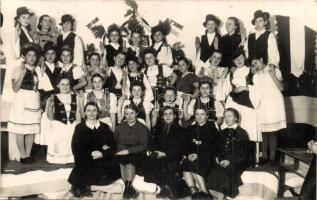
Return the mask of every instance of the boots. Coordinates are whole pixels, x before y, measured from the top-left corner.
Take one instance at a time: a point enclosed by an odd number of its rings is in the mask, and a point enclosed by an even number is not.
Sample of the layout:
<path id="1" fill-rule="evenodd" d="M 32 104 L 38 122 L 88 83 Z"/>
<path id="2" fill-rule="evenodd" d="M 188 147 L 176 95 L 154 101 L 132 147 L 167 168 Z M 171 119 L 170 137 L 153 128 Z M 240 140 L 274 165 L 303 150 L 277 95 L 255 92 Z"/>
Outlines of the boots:
<path id="1" fill-rule="evenodd" d="M 128 192 L 129 198 L 136 198 L 140 195 L 139 194 L 134 188 L 132 184 L 132 181 L 127 181 Z"/>
<path id="2" fill-rule="evenodd" d="M 123 193 L 123 199 L 126 199 L 130 198 L 129 195 L 128 181 L 125 181 L 125 185 Z"/>

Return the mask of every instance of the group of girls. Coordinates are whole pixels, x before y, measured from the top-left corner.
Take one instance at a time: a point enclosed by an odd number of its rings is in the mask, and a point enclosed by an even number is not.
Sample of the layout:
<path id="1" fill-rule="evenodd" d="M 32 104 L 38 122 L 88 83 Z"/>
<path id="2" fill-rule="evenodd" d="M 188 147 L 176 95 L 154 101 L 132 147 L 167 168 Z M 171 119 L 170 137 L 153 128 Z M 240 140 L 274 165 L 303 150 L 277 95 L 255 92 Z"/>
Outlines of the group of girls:
<path id="1" fill-rule="evenodd" d="M 62 15 L 60 24 L 62 32 L 50 34 L 52 19 L 47 15 L 41 16 L 38 25 L 38 34 L 33 37 L 30 31 L 30 18 L 33 14 L 25 7 L 19 7 L 15 19 L 16 29 L 14 45 L 18 57 L 22 59 L 21 63 L 14 71 L 12 78 L 12 87 L 16 96 L 12 104 L 8 124 L 8 132 L 16 136 L 17 158 L 22 164 L 29 164 L 36 161 L 30 154 L 35 137 L 37 143 L 47 146 L 47 162 L 63 164 L 75 162 L 75 166 L 69 178 L 72 187 L 71 191 L 76 197 L 91 196 L 90 186 L 110 184 L 121 176 L 125 184 L 123 198 L 134 198 L 139 195 L 132 185 L 136 173 L 144 177 L 145 182 L 158 184 L 157 196 L 175 198 L 182 184 L 187 186 L 189 193 L 194 199 L 207 198 L 223 199 L 227 196 L 233 197 L 238 194 L 238 186 L 242 184 L 240 176 L 250 162 L 250 141 L 257 143 L 256 162 L 259 157 L 259 144 L 262 140 L 262 162 L 274 161 L 277 144 L 277 132 L 286 127 L 284 101 L 281 92 L 283 88 L 281 74 L 278 66 L 279 56 L 275 37 L 269 30 L 269 14 L 260 10 L 256 11 L 252 23 L 255 27 L 255 33 L 250 34 L 246 44 L 241 36 L 239 21 L 236 17 L 229 17 L 226 23 L 227 34 L 221 36 L 219 32 L 220 19 L 210 13 L 203 24 L 206 28 L 206 33 L 196 40 L 196 57 L 193 64 L 184 56 L 175 58 L 166 38 L 169 33 L 162 23 L 152 28 L 152 45 L 146 48 L 142 43 L 144 32 L 140 26 L 130 28 L 129 48 L 123 40 L 121 28 L 114 24 L 110 25 L 103 39 L 104 44 L 101 53 L 93 52 L 88 55 L 88 65 L 84 62 L 81 38 L 74 32 L 75 19 L 70 14 Z"/>

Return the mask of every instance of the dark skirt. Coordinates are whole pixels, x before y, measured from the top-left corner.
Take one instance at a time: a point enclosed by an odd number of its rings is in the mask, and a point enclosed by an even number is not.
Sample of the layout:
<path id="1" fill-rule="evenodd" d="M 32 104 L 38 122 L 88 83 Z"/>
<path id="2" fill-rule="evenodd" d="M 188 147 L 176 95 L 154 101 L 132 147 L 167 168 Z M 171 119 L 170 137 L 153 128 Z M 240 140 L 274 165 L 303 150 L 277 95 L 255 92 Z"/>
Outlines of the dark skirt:
<path id="1" fill-rule="evenodd" d="M 254 108 L 249 96 L 249 91 L 245 90 L 238 93 L 232 92 L 231 91 L 230 95 L 233 101 L 237 103 L 238 104 L 252 108 Z"/>
<path id="2" fill-rule="evenodd" d="M 224 168 L 218 165 L 215 165 L 211 170 L 208 177 L 208 181 L 207 185 L 208 189 L 214 190 L 222 193 L 232 198 L 233 198 L 239 194 L 239 192 L 238 187 L 243 184 L 243 183 L 240 176 L 241 176 L 242 172 L 241 170 L 237 170 L 234 166 L 230 165 L 226 168 Z"/>
<path id="3" fill-rule="evenodd" d="M 97 161 L 92 161 L 91 165 L 88 167 L 89 166 L 83 167 L 75 166 L 72 171 L 68 179 L 69 183 L 76 187 L 83 188 L 93 185 L 107 185 L 112 183 L 120 178 L 120 168 L 118 164 L 115 160 L 116 159 L 109 160 L 111 159 L 103 159 L 101 160 Z"/>
<path id="4" fill-rule="evenodd" d="M 193 162 L 187 159 L 183 160 L 181 167 L 182 171 L 187 172 L 191 172 L 199 175 L 206 179 L 209 173 L 210 167 L 208 159 L 198 158 Z"/>

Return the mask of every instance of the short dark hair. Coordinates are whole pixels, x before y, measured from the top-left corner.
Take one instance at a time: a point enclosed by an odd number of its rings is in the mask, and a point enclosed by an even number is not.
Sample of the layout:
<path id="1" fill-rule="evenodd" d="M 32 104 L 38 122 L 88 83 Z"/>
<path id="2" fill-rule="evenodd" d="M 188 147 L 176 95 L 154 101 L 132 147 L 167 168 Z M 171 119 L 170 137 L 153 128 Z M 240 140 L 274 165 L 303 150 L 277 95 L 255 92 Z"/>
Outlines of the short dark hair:
<path id="1" fill-rule="evenodd" d="M 165 106 L 163 109 L 163 113 L 167 110 L 172 110 L 174 115 L 177 115 L 177 113 L 175 109 L 173 107 L 169 106 Z"/>
<path id="2" fill-rule="evenodd" d="M 99 112 L 99 109 L 97 103 L 93 101 L 91 101 L 87 103 L 86 104 L 84 107 L 84 112 L 85 112 L 87 107 L 89 106 L 93 106 L 96 107 L 98 112 Z M 98 117 L 97 116 L 97 118 L 98 118 Z"/>
<path id="3" fill-rule="evenodd" d="M 104 83 L 105 79 L 101 74 L 97 73 L 96 73 L 92 75 L 90 79 L 92 83 L 94 81 L 92 80 L 96 77 L 97 77 L 101 78 Z"/>
<path id="4" fill-rule="evenodd" d="M 90 60 L 92 56 L 96 56 L 100 59 L 98 60 L 101 60 L 101 58 L 100 54 L 96 52 L 93 52 L 89 54 L 88 59 L 89 60 Z"/>
<path id="5" fill-rule="evenodd" d="M 71 82 L 70 78 L 66 75 L 62 75 L 58 77 L 57 81 L 58 85 L 62 80 L 66 79 L 70 82 Z"/>
<path id="6" fill-rule="evenodd" d="M 171 86 L 167 86 L 164 90 L 164 95 L 166 92 L 167 91 L 173 91 L 175 94 L 176 96 L 177 92 L 176 88 Z"/>
<path id="7" fill-rule="evenodd" d="M 235 117 L 236 117 L 237 121 L 237 123 L 240 119 L 240 116 L 238 111 L 236 109 L 232 108 L 227 108 L 224 112 L 224 113 L 228 112 L 232 112 Z"/>

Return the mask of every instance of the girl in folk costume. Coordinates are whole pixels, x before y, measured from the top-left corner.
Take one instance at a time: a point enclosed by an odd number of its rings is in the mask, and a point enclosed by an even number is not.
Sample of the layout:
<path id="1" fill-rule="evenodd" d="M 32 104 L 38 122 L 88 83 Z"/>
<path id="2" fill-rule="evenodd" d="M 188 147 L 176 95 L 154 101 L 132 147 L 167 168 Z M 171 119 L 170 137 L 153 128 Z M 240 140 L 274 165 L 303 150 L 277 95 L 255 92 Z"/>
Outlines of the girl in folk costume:
<path id="1" fill-rule="evenodd" d="M 114 65 L 110 66 L 107 70 L 107 81 L 105 85 L 105 87 L 109 89 L 110 92 L 114 93 L 117 97 L 117 98 L 121 97 L 124 92 L 123 85 L 123 78 L 124 72 L 123 67 L 125 66 L 126 62 L 126 54 L 123 52 L 118 52 L 114 58 Z"/>
<path id="2" fill-rule="evenodd" d="M 67 76 L 70 81 L 70 89 L 75 92 L 76 91 L 83 89 L 86 86 L 87 82 L 85 74 L 82 68 L 82 67 L 79 66 L 73 63 L 73 50 L 67 46 L 65 46 L 60 50 L 61 56 L 60 54 L 61 71 L 59 76 Z"/>
<path id="3" fill-rule="evenodd" d="M 47 116 L 52 122 L 52 128 L 51 133 L 48 139 L 47 160 L 49 163 L 64 164 L 69 163 L 73 163 L 74 159 L 71 148 L 71 142 L 74 131 L 76 124 L 81 122 L 81 117 L 84 114 L 81 114 L 80 105 L 83 105 L 83 97 L 71 94 L 70 85 L 70 79 L 66 76 L 62 76 L 59 80 L 57 86 L 59 90 L 59 93 L 51 96 L 47 102 Z"/>
<path id="4" fill-rule="evenodd" d="M 251 152 L 250 152 L 248 135 L 247 132 L 238 125 L 239 118 L 239 114 L 237 110 L 228 107 L 224 114 L 224 120 L 228 128 L 221 130 L 217 139 L 218 143 L 215 154 L 214 158 L 211 162 L 211 171 L 208 177 L 208 189 L 215 199 L 220 200 L 224 200 L 226 195 L 232 198 L 236 197 L 239 193 L 238 187 L 243 184 L 241 179 L 241 175 L 248 165 Z"/>
<path id="5" fill-rule="evenodd" d="M 222 56 L 222 63 L 221 65 L 229 68 L 230 70 L 232 66 L 234 66 L 232 57 L 234 53 L 242 44 L 241 40 L 240 27 L 239 19 L 235 17 L 230 17 L 227 19 L 226 26 L 227 34 L 226 34 L 221 38 L 222 44 L 221 50 L 223 55 Z"/>
<path id="6" fill-rule="evenodd" d="M 119 166 L 115 158 L 116 144 L 113 134 L 108 126 L 98 119 L 99 112 L 98 107 L 93 101 L 86 104 L 85 109 L 86 120 L 77 125 L 76 125 L 72 141 L 72 151 L 74 155 L 75 165 L 68 179 L 68 180 L 72 185 L 71 191 L 76 198 L 85 197 L 93 197 L 90 188 L 91 185 L 108 185 L 120 178 L 120 171 Z"/>
<path id="7" fill-rule="evenodd" d="M 182 176 L 178 174 L 180 174 L 180 162 L 182 158 L 182 144 L 178 141 L 183 137 L 184 129 L 178 125 L 175 121 L 177 114 L 172 107 L 166 106 L 163 111 L 163 121 L 160 121 L 155 129 L 155 131 L 149 140 L 149 146 L 146 157 L 145 161 L 144 180 L 147 182 L 151 182 L 156 184 L 160 186 L 160 193 L 156 195 L 158 199 L 159 198 L 168 198 L 168 197 L 172 199 L 179 198 L 179 186 L 182 180 Z"/>
<path id="8" fill-rule="evenodd" d="M 120 165 L 122 179 L 125 185 L 123 193 L 123 199 L 134 198 L 138 198 L 138 193 L 132 185 L 134 179 L 136 174 L 140 173 L 140 165 L 144 158 L 146 150 L 147 150 L 149 133 L 148 128 L 137 119 L 138 109 L 134 105 L 130 105 L 125 108 L 124 114 L 126 121 L 119 124 L 115 131 L 114 135 L 117 142 L 117 151 L 116 155 Z"/>
<path id="9" fill-rule="evenodd" d="M 201 37 L 200 41 L 198 37 L 196 37 L 196 48 L 197 52 L 196 59 L 198 62 L 199 60 L 204 63 L 211 57 L 212 53 L 216 50 L 220 50 L 221 48 L 221 37 L 218 31 L 218 28 L 220 24 L 220 20 L 215 16 L 211 14 L 208 14 L 203 25 L 206 29 L 205 34 L 201 36 Z"/>
<path id="10" fill-rule="evenodd" d="M 132 55 L 137 57 L 140 64 L 142 61 L 142 53 L 145 47 L 142 45 L 143 41 L 144 30 L 142 26 L 136 21 L 135 20 L 131 20 L 128 24 L 128 29 L 130 30 L 131 34 L 129 41 L 130 45 L 130 46 L 127 50 L 128 57 Z"/>
<path id="11" fill-rule="evenodd" d="M 98 73 L 95 73 L 95 74 L 91 76 L 92 89 L 91 91 L 84 94 L 84 105 L 81 106 L 83 106 L 90 102 L 95 102 L 98 107 L 99 113 L 99 120 L 104 123 L 108 125 L 112 131 L 114 131 L 116 126 L 117 101 L 117 96 L 116 98 L 115 94 L 111 93 L 106 89 L 103 88 L 105 81 L 104 77 Z"/>
<path id="12" fill-rule="evenodd" d="M 61 17 L 61 21 L 60 25 L 62 26 L 62 34 L 60 34 L 57 38 L 57 48 L 58 56 L 60 56 L 62 52 L 61 53 L 63 46 L 67 46 L 73 50 L 73 63 L 80 67 L 82 67 L 84 63 L 83 44 L 79 36 L 75 33 L 74 32 L 74 26 L 75 20 L 71 15 L 67 14 L 66 14 Z"/>
<path id="13" fill-rule="evenodd" d="M 274 35 L 274 34 L 269 31 L 270 25 L 269 19 L 270 15 L 268 12 L 264 12 L 261 10 L 257 10 L 254 14 L 254 18 L 251 23 L 255 26 L 255 33 L 250 34 L 248 38 L 247 43 L 245 47 L 247 54 L 248 57 L 250 61 L 255 57 L 259 57 L 263 58 L 263 62 L 266 66 L 271 64 L 275 66 L 279 66 L 279 64 L 280 58 L 276 39 Z"/>
<path id="14" fill-rule="evenodd" d="M 37 75 L 35 69 L 35 65 L 40 57 L 40 47 L 33 43 L 27 43 L 22 46 L 21 53 L 22 56 L 25 61 L 18 67 L 13 70 L 12 79 L 12 86 L 14 93 L 14 98 L 11 105 L 8 123 L 9 141 L 9 160 L 20 160 L 21 163 L 26 164 L 34 162 L 34 160 L 31 156 L 31 151 L 33 144 L 35 134 L 39 134 L 40 130 L 41 109 L 40 108 L 40 95 L 37 89 L 38 81 Z"/>
<path id="15" fill-rule="evenodd" d="M 104 35 L 103 40 L 104 49 L 103 56 L 103 61 L 104 65 L 109 67 L 114 66 L 115 62 L 115 58 L 117 55 L 117 54 L 123 50 L 122 43 L 122 37 L 120 33 L 119 27 L 115 24 L 113 24 L 108 27 L 107 34 Z M 108 43 L 106 46 L 106 39 L 108 39 Z"/>
<path id="16" fill-rule="evenodd" d="M 89 65 L 87 65 L 84 67 L 84 71 L 85 73 L 87 78 L 87 82 L 88 82 L 84 89 L 85 89 L 86 93 L 87 92 L 91 91 L 93 86 L 91 80 L 92 76 L 97 73 L 98 73 L 103 76 L 104 80 L 105 79 L 107 75 L 106 73 L 106 69 L 102 67 L 101 66 L 101 58 L 100 54 L 96 52 L 93 52 L 89 54 L 88 59 Z"/>
<path id="17" fill-rule="evenodd" d="M 141 71 L 140 63 L 138 57 L 131 55 L 128 54 L 127 62 L 128 66 L 128 72 L 124 71 L 123 80 L 123 87 L 125 91 L 124 93 L 128 95 L 126 96 L 130 96 L 130 86 L 133 85 L 134 82 L 137 81 L 143 82 L 143 83 L 145 87 L 145 91 L 144 98 L 148 101 L 152 101 L 154 98 L 152 89 L 148 79 L 147 78 Z"/>
<path id="18" fill-rule="evenodd" d="M 208 121 L 208 112 L 205 108 L 199 107 L 195 110 L 195 124 L 189 126 L 186 130 L 186 136 L 184 137 L 183 148 L 183 155 L 185 159 L 183 160 L 181 165 L 183 172 L 183 176 L 185 180 L 187 185 L 190 189 L 191 195 L 193 199 L 209 199 L 211 198 L 207 189 L 206 184 L 206 179 L 208 175 L 210 167 L 210 159 L 214 159 L 215 148 L 217 143 L 218 131 L 214 123 Z"/>
<path id="19" fill-rule="evenodd" d="M 209 62 L 207 62 L 203 65 L 196 65 L 196 67 L 195 74 L 199 77 L 208 77 L 212 79 L 213 93 L 214 98 L 218 101 L 224 104 L 225 98 L 222 91 L 223 89 L 223 85 L 224 79 L 226 76 L 228 72 L 228 67 L 222 67 L 220 66 L 222 58 L 222 54 L 219 50 L 215 50 L 209 60 Z"/>
<path id="20" fill-rule="evenodd" d="M 261 130 L 260 129 L 259 122 L 255 108 L 251 100 L 249 91 L 250 85 L 253 85 L 252 78 L 253 75 L 251 69 L 245 65 L 246 59 L 243 49 L 239 48 L 237 52 L 234 53 L 233 60 L 236 68 L 234 72 L 233 69 L 226 78 L 223 91 L 225 96 L 227 96 L 225 108 L 233 108 L 237 110 L 241 116 L 240 121 L 240 125 L 243 129 L 247 131 L 249 138 L 252 142 L 256 142 L 256 162 L 258 162 L 259 156 L 259 144 L 262 140 Z"/>
<path id="21" fill-rule="evenodd" d="M 277 146 L 277 142 L 278 134 L 280 130 L 286 128 L 286 118 L 284 100 L 283 96 L 281 92 L 283 89 L 282 78 L 280 70 L 271 65 L 268 66 L 264 64 L 262 58 L 253 58 L 252 65 L 256 71 L 253 78 L 254 88 L 253 92 L 255 97 L 254 104 L 258 114 L 261 127 L 263 141 L 262 144 L 262 158 L 265 163 L 268 159 L 268 150 L 270 154 L 269 159 L 274 165 Z"/>
<path id="22" fill-rule="evenodd" d="M 170 24 L 168 20 L 163 21 L 165 22 L 160 21 L 158 25 L 152 28 L 151 31 L 152 48 L 154 48 L 156 52 L 158 63 L 158 64 L 162 64 L 166 65 L 170 67 L 173 63 L 173 56 L 171 48 L 167 43 L 166 37 L 170 32 L 171 29 Z"/>
<path id="23" fill-rule="evenodd" d="M 34 14 L 35 13 L 31 13 L 30 10 L 25 7 L 19 7 L 16 11 L 16 17 L 14 18 L 15 24 L 14 22 L 15 28 L 15 37 L 13 42 L 15 42 L 13 44 L 15 56 L 18 58 L 21 56 L 21 49 L 24 44 L 34 42 L 34 41 L 30 32 L 31 30 L 30 19 Z"/>
<path id="24" fill-rule="evenodd" d="M 157 96 L 162 94 L 166 85 L 174 85 L 177 79 L 177 75 L 173 72 L 173 69 L 172 69 L 166 65 L 158 64 L 157 57 L 157 52 L 154 48 L 150 47 L 146 49 L 145 49 L 143 54 L 144 56 L 143 60 L 145 61 L 145 68 L 143 72 L 147 77 L 149 81 L 153 91 Z"/>
<path id="25" fill-rule="evenodd" d="M 118 121 L 121 122 L 124 120 L 124 111 L 126 106 L 132 105 L 136 107 L 138 112 L 138 119 L 139 121 L 147 126 L 150 131 L 151 127 L 151 121 L 150 114 L 153 108 L 154 107 L 152 103 L 146 99 L 144 99 L 144 92 L 145 88 L 143 83 L 139 81 L 134 81 L 132 86 L 131 84 L 131 96 L 129 100 L 125 100 L 125 95 L 120 98 L 118 105 L 119 109 L 118 114 Z"/>
<path id="26" fill-rule="evenodd" d="M 37 32 L 33 35 L 35 43 L 37 43 L 42 47 L 40 48 L 44 49 L 46 43 L 51 42 L 55 45 L 57 41 L 57 26 L 54 33 L 51 33 L 52 23 L 52 19 L 49 15 L 45 14 L 41 16 L 40 16 L 37 27 Z"/>
<path id="27" fill-rule="evenodd" d="M 169 86 L 165 88 L 164 92 L 164 96 L 157 99 L 154 100 L 156 100 L 155 105 L 155 107 L 152 113 L 151 119 L 152 121 L 152 128 L 155 128 L 157 124 L 163 121 L 164 108 L 169 107 L 173 108 L 174 112 L 177 113 L 175 120 L 176 123 L 179 123 L 179 119 L 182 117 L 180 113 L 181 108 L 177 100 L 177 92 L 175 88 Z"/>
<path id="28" fill-rule="evenodd" d="M 183 95 L 184 101 L 184 120 L 187 121 L 192 120 L 189 122 L 192 122 L 194 118 L 195 113 L 194 112 L 198 107 L 202 107 L 207 110 L 208 114 L 208 121 L 211 121 L 216 123 L 216 127 L 222 123 L 224 109 L 222 104 L 220 102 L 213 98 L 212 91 L 212 80 L 208 77 L 204 77 L 200 80 L 199 85 L 199 95 L 193 99 L 188 95 Z"/>

